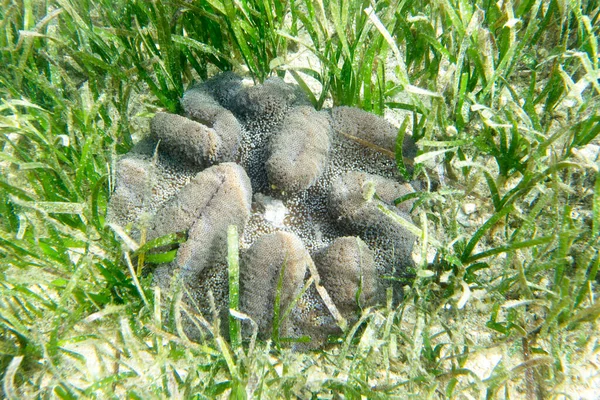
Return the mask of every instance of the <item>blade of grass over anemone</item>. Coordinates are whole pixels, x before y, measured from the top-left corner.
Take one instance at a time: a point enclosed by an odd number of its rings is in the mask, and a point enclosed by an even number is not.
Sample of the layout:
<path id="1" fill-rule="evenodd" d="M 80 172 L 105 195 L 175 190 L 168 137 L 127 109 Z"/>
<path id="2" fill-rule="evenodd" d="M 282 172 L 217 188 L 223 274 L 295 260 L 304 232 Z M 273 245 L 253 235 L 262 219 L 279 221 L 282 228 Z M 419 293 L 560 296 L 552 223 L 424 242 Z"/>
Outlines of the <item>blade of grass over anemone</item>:
<path id="1" fill-rule="evenodd" d="M 282 310 L 281 297 L 282 299 L 283 282 L 286 266 L 287 268 L 287 260 L 284 261 L 280 269 L 274 298 L 273 321 L 272 335 L 272 339 L 277 345 L 281 336 L 280 328 L 283 322 L 283 314 L 286 310 Z"/>
<path id="2" fill-rule="evenodd" d="M 239 246 L 238 248 L 239 238 L 236 225 L 232 225 L 228 227 L 227 235 L 228 251 L 227 257 L 229 280 L 229 309 L 235 311 L 239 311 Z M 241 341 L 241 325 L 240 320 L 233 315 L 230 315 L 229 319 L 230 335 L 233 349 L 237 349 L 240 345 Z"/>
<path id="3" fill-rule="evenodd" d="M 311 103 L 315 108 L 320 108 L 317 100 L 314 94 L 305 82 L 303 78 L 294 70 L 289 70 L 289 71 L 294 78 L 295 80 L 302 89 L 307 95 L 308 96 Z"/>

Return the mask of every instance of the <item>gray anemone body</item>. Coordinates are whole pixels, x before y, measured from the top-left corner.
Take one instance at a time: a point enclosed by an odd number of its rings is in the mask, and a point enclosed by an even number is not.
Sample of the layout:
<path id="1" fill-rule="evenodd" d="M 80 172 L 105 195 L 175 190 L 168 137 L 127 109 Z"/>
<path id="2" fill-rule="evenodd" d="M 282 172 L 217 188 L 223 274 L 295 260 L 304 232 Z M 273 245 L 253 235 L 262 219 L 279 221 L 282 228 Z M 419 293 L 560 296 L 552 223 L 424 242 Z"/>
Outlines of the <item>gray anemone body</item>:
<path id="1" fill-rule="evenodd" d="M 312 186 L 323 173 L 326 166 L 331 145 L 329 120 L 325 114 L 319 112 L 308 106 L 301 106 L 295 108 L 288 113 L 279 132 L 272 136 L 270 146 L 270 156 L 266 163 L 268 182 L 274 187 L 288 193 L 304 191 Z"/>
<path id="2" fill-rule="evenodd" d="M 401 225 L 385 216 L 379 208 L 383 207 L 410 221 L 410 202 L 396 208 L 393 200 L 414 190 L 409 183 L 403 183 L 388 153 L 394 150 L 396 129 L 380 117 L 349 107 L 337 107 L 329 112 L 313 110 L 299 89 L 273 77 L 261 85 L 249 86 L 234 74 L 225 73 L 189 89 L 182 98 L 183 116 L 159 112 L 153 119 L 150 134 L 117 162 L 115 189 L 110 200 L 108 218 L 114 224 L 132 226 L 131 235 L 139 240 L 142 229 L 147 232 L 147 241 L 178 231 L 187 234 L 187 240 L 178 247 L 175 260 L 157 267 L 154 273 L 155 283 L 166 290 L 184 287 L 183 303 L 201 313 L 209 321 L 216 315 L 225 329 L 228 321 L 227 228 L 235 224 L 241 234 L 241 310 L 255 320 L 263 337 L 273 336 L 273 326 L 279 327 L 279 336 L 298 337 L 309 335 L 313 340 L 308 348 L 322 345 L 329 334 L 340 334 L 345 321 L 354 322 L 363 308 L 377 304 L 389 285 L 400 290 L 386 275 L 401 276 L 412 263 L 411 254 L 415 237 Z M 185 332 L 197 340 L 203 332 L 185 316 Z M 404 144 L 406 154 L 414 156 L 414 142 L 408 137 Z M 281 321 L 274 321 L 274 309 L 280 310 Z"/>
<path id="3" fill-rule="evenodd" d="M 241 262 L 240 276 L 241 298 L 241 309 L 255 320 L 258 325 L 260 333 L 267 338 L 272 334 L 274 312 L 276 308 L 276 292 L 280 289 L 280 297 L 278 306 L 280 318 L 292 304 L 301 291 L 310 257 L 310 255 L 299 238 L 291 233 L 280 231 L 271 234 L 262 236 L 245 252 Z M 285 320 L 282 324 L 280 332 L 289 335 L 289 321 Z"/>

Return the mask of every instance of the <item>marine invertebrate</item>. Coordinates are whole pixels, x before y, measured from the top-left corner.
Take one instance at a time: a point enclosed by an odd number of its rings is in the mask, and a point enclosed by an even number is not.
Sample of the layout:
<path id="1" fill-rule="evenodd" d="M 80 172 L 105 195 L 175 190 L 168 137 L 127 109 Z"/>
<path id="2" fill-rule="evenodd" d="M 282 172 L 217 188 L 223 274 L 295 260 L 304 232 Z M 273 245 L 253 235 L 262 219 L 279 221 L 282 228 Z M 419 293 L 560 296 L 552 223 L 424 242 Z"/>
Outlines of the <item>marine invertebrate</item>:
<path id="1" fill-rule="evenodd" d="M 362 308 L 376 304 L 383 288 L 395 285 L 388 277 L 400 277 L 411 263 L 410 256 L 415 238 L 402 226 L 383 215 L 378 207 L 383 206 L 409 221 L 410 204 L 393 205 L 393 199 L 415 190 L 398 176 L 394 162 L 387 155 L 395 146 L 395 128 L 383 119 L 355 108 L 339 107 L 329 111 L 317 111 L 310 106 L 300 91 L 277 78 L 271 78 L 261 85 L 246 86 L 240 78 L 228 72 L 190 88 L 182 98 L 183 116 L 159 112 L 152 121 L 150 134 L 117 162 L 116 186 L 109 205 L 109 219 L 118 224 L 134 224 L 133 235 L 139 235 L 136 225 L 144 213 L 151 215 L 146 230 L 148 240 L 173 232 L 187 232 L 187 241 L 178 248 L 176 259 L 155 269 L 155 283 L 165 288 L 176 278 L 186 289 L 186 302 L 195 304 L 207 318 L 211 317 L 210 303 L 214 302 L 222 315 L 221 322 L 227 324 L 227 297 L 226 234 L 228 225 L 236 225 L 241 233 L 241 309 L 257 322 L 260 334 L 266 338 L 275 333 L 288 337 L 312 336 L 314 346 L 322 344 L 328 334 L 338 332 L 345 322 L 355 320 Z M 414 157 L 414 144 L 409 136 L 404 142 L 404 153 Z M 276 307 L 282 320 L 274 320 Z"/>
<path id="2" fill-rule="evenodd" d="M 310 255 L 298 237 L 290 232 L 278 231 L 271 234 L 261 236 L 245 253 L 242 260 L 243 267 L 240 274 L 241 297 L 241 309 L 255 319 L 259 328 L 259 332 L 265 336 L 270 336 L 272 330 L 277 287 L 281 276 L 281 288 L 280 309 L 285 310 L 301 292 L 307 269 L 307 265 L 310 261 Z M 282 331 L 288 331 L 287 326 L 283 326 Z M 283 322 L 287 325 L 288 321 Z"/>
<path id="3" fill-rule="evenodd" d="M 378 289 L 380 285 L 377 278 L 375 262 L 373 252 L 360 237 L 341 237 L 334 240 L 332 244 L 316 255 L 315 261 L 319 271 L 322 283 L 328 290 L 331 297 L 342 315 L 347 319 L 351 319 L 356 311 L 357 306 L 363 307 L 373 305 L 377 300 L 381 293 Z"/>
<path id="4" fill-rule="evenodd" d="M 312 186 L 322 174 L 326 165 L 330 148 L 329 122 L 326 115 L 318 112 L 309 106 L 299 106 L 289 112 L 283 121 L 283 125 L 278 133 L 273 136 L 270 145 L 270 155 L 266 163 L 267 177 L 270 184 L 278 189 L 288 192 L 295 192 L 305 190 Z"/>

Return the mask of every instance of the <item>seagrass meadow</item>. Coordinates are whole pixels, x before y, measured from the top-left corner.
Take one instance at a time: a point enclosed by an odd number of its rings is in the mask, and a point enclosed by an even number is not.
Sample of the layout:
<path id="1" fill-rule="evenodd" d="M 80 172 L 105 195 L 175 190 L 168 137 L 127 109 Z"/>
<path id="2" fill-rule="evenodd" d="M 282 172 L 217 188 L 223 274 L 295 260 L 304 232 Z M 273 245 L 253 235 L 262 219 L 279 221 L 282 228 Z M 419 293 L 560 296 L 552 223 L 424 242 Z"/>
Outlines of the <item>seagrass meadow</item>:
<path id="1" fill-rule="evenodd" d="M 600 2 L 596 0 L 415 0 L 174 0 L 168 1 L 0 0 L 0 376 L 2 397 L 9 399 L 148 398 L 322 398 L 597 399 L 600 392 L 600 313 L 598 269 L 600 262 L 600 62 L 599 54 Z M 224 71 L 231 71 L 258 85 L 274 75 L 298 86 L 316 110 L 350 105 L 385 117 L 398 127 L 398 144 L 410 132 L 418 148 L 413 166 L 404 164 L 400 145 L 392 156 L 402 177 L 422 183 L 424 189 L 396 200 L 413 202 L 411 230 L 418 238 L 412 254 L 414 265 L 399 297 L 387 292 L 387 302 L 364 309 L 354 322 L 321 349 L 298 352 L 277 338 L 238 340 L 239 321 L 248 319 L 238 308 L 237 233 L 229 232 L 230 341 L 216 324 L 206 326 L 203 340 L 190 341 L 176 316 L 182 311 L 181 296 L 166 296 L 153 283 L 153 266 L 169 255 L 150 251 L 166 244 L 177 246 L 182 235 L 169 235 L 144 244 L 133 240 L 127 228 L 106 223 L 107 204 L 115 184 L 115 164 L 148 132 L 151 118 L 159 112 L 181 113 L 180 99 L 190 86 Z"/>

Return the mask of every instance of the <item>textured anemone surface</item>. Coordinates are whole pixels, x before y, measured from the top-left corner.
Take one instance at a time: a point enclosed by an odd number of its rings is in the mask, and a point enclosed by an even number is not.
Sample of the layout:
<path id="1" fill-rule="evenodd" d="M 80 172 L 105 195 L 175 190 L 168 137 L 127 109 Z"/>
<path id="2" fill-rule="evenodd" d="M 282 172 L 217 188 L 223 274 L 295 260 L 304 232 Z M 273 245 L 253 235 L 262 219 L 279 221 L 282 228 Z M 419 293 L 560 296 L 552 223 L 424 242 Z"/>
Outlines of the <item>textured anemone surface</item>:
<path id="1" fill-rule="evenodd" d="M 180 287 L 184 303 L 202 316 L 201 321 L 219 319 L 224 329 L 228 322 L 227 229 L 234 224 L 240 233 L 240 309 L 255 321 L 261 337 L 311 338 L 307 348 L 322 346 L 330 334 L 337 334 L 359 317 L 363 308 L 378 304 L 389 287 L 400 293 L 399 278 L 406 278 L 415 237 L 400 224 L 380 211 L 381 206 L 410 222 L 411 203 L 394 204 L 395 199 L 415 190 L 400 178 L 394 160 L 388 156 L 395 151 L 396 128 L 380 117 L 352 107 L 339 107 L 325 111 L 315 111 L 297 87 L 286 84 L 280 78 L 271 78 L 261 85 L 248 85 L 233 73 L 224 73 L 189 89 L 182 98 L 183 116 L 159 112 L 152 121 L 150 134 L 116 162 L 115 188 L 110 200 L 108 218 L 112 223 L 130 227 L 133 238 L 150 240 L 172 233 L 184 232 L 188 239 L 178 247 L 175 260 L 158 266 L 154 273 L 154 283 L 166 290 Z M 202 336 L 202 328 L 187 313 L 183 320 L 186 333 L 196 340 Z M 417 151 L 414 143 L 408 135 L 403 144 L 403 154 L 410 159 Z M 243 331 L 251 332 L 250 323 Z"/>

